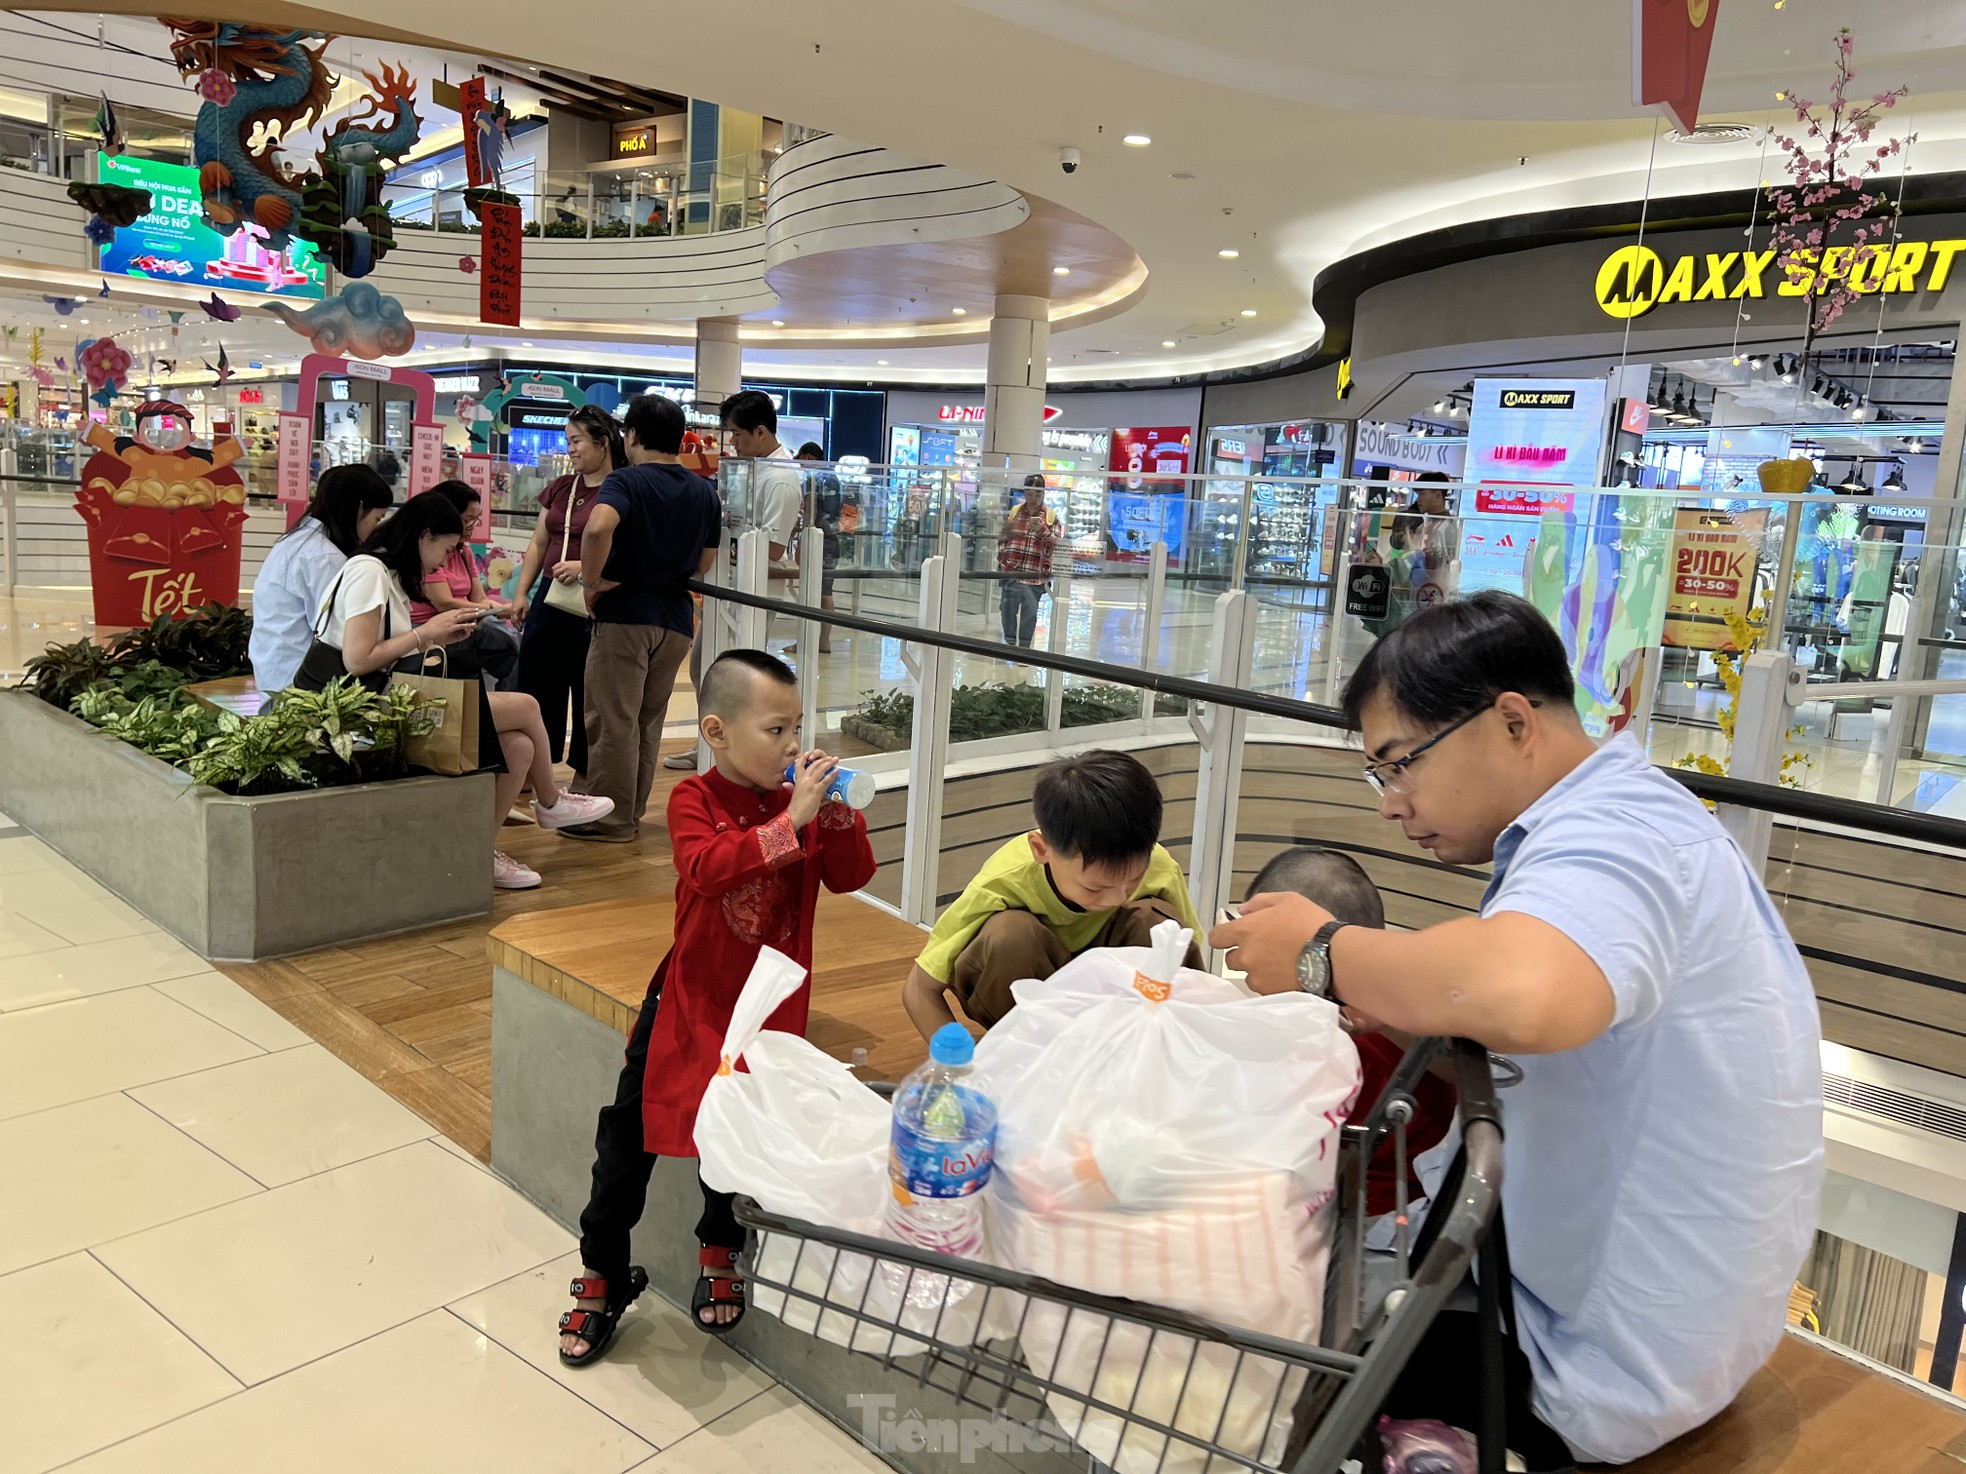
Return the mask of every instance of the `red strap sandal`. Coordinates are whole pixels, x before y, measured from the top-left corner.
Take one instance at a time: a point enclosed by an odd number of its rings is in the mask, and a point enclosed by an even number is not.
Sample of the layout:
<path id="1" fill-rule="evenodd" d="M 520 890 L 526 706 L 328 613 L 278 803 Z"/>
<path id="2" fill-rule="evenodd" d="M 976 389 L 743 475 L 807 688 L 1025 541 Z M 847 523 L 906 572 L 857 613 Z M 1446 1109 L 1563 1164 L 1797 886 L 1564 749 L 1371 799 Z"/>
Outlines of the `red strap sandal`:
<path id="1" fill-rule="evenodd" d="M 699 1261 L 703 1271 L 693 1290 L 691 1304 L 692 1316 L 699 1329 L 709 1335 L 726 1335 L 742 1321 L 746 1303 L 744 1279 L 735 1273 L 739 1253 L 738 1249 L 703 1245 L 700 1249 Z M 704 1319 L 704 1311 L 720 1305 L 734 1305 L 738 1312 L 726 1320 Z"/>
<path id="2" fill-rule="evenodd" d="M 560 1334 L 577 1336 L 588 1343 L 587 1351 L 576 1356 L 561 1348 L 558 1359 L 568 1367 L 582 1367 L 600 1359 L 613 1339 L 621 1317 L 648 1287 L 648 1276 L 641 1266 L 632 1266 L 624 1293 L 617 1293 L 606 1279 L 584 1276 L 572 1280 L 569 1291 L 575 1299 L 601 1299 L 606 1307 L 600 1310 L 576 1308 L 563 1314 L 558 1323 Z"/>

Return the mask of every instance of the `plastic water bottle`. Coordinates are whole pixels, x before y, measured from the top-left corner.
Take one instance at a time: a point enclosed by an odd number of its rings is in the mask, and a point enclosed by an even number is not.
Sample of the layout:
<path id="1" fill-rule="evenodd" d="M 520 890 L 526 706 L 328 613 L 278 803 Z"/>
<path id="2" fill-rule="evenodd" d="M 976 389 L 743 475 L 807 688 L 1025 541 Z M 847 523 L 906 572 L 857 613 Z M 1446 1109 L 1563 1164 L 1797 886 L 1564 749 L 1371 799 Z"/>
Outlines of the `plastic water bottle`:
<path id="1" fill-rule="evenodd" d="M 969 1081 L 975 1045 L 961 1024 L 943 1025 L 931 1041 L 930 1060 L 907 1077 L 894 1095 L 890 1159 L 892 1197 L 887 1220 L 895 1237 L 906 1244 L 958 1257 L 975 1257 L 983 1243 L 981 1190 L 990 1177 L 998 1118 L 996 1105 Z M 962 1298 L 973 1286 L 896 1265 L 883 1266 L 891 1284 L 906 1280 L 907 1298 L 911 1305 L 930 1306 Z"/>
<path id="2" fill-rule="evenodd" d="M 830 800 L 843 803 L 856 810 L 864 810 L 872 803 L 877 793 L 877 780 L 873 774 L 841 767 L 836 768 L 828 785 L 826 797 Z M 788 764 L 784 780 L 789 783 L 797 783 L 797 766 Z"/>

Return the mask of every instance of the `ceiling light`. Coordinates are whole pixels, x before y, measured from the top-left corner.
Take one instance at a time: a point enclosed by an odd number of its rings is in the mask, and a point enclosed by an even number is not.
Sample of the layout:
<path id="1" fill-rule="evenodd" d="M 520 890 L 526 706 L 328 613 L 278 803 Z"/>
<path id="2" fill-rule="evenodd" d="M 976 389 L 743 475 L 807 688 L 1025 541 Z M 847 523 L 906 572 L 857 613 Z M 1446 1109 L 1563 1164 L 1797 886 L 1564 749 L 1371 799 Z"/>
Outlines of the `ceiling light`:
<path id="1" fill-rule="evenodd" d="M 1165 349 L 1174 349 L 1177 345 L 1176 340 L 1162 340 L 1161 346 Z"/>
<path id="2" fill-rule="evenodd" d="M 1435 402 L 1433 406 L 1434 413 L 1445 413 L 1448 407 L 1446 399 L 1443 397 Z"/>
<path id="3" fill-rule="evenodd" d="M 1057 266 L 1052 269 L 1054 276 L 1065 276 L 1070 274 L 1070 268 L 1065 266 Z"/>
<path id="4" fill-rule="evenodd" d="M 962 307 L 956 307 L 952 309 L 952 315 L 958 317 L 967 316 L 967 309 Z"/>
<path id="5" fill-rule="evenodd" d="M 1132 133 L 1123 136 L 1122 141 L 1126 146 L 1140 148 L 1150 145 L 1152 141 L 1151 136 L 1141 133 Z"/>
<path id="6" fill-rule="evenodd" d="M 1252 308 L 1246 308 L 1241 310 L 1241 316 L 1248 318 L 1252 318 L 1258 315 L 1256 309 Z"/>
<path id="7" fill-rule="evenodd" d="M 1223 248 L 1216 253 L 1222 259 L 1229 260 L 1238 259 L 1240 254 L 1239 250 L 1234 248 Z"/>
<path id="8" fill-rule="evenodd" d="M 82 318 L 83 319 L 78 319 L 79 325 L 84 326 L 90 325 L 90 319 Z"/>
<path id="9" fill-rule="evenodd" d="M 877 360 L 877 366 L 889 366 L 889 360 Z"/>
<path id="10" fill-rule="evenodd" d="M 1766 359 L 1760 355 L 1752 355 L 1749 360 L 1749 366 L 1754 370 L 1758 371 L 1764 366 Z"/>
<path id="11" fill-rule="evenodd" d="M 786 322 L 783 320 L 772 320 L 771 325 L 775 328 L 782 328 L 786 326 Z"/>

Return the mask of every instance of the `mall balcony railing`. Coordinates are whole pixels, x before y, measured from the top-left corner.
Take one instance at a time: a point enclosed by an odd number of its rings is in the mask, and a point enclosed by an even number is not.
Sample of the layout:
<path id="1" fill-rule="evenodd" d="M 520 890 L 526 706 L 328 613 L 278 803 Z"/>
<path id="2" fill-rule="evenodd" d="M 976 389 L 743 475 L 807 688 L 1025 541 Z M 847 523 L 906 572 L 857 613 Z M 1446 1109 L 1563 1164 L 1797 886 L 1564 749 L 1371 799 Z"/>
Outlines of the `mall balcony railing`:
<path id="1" fill-rule="evenodd" d="M 775 154 L 757 150 L 697 165 L 681 159 L 628 164 L 617 170 L 552 173 L 507 181 L 504 191 L 518 200 L 528 237 L 552 239 L 632 239 L 721 233 L 763 226 L 767 172 Z M 460 181 L 438 186 L 419 185 L 415 169 L 406 169 L 384 187 L 382 196 L 398 226 L 475 236 L 480 229 Z"/>
<path id="2" fill-rule="evenodd" d="M 1658 762 L 1726 772 L 1732 745 L 1738 776 L 1919 809 L 1965 812 L 1966 762 L 1966 582 L 1960 575 L 1961 502 L 1821 496 L 1729 498 L 1724 507 L 1686 491 L 1567 488 L 1542 516 L 1501 512 L 1475 488 L 1447 488 L 1466 505 L 1439 519 L 1401 510 L 1412 484 L 1329 479 L 1115 475 L 1054 470 L 1046 498 L 1064 532 L 1036 631 L 1041 649 L 1168 672 L 1196 668 L 1211 597 L 1223 591 L 1249 592 L 1256 636 L 1247 688 L 1331 707 L 1371 643 L 1422 603 L 1491 586 L 1531 595 L 1565 634 L 1594 732 L 1630 725 Z M 834 608 L 898 620 L 915 616 L 923 563 L 939 553 L 950 560 L 961 630 L 1000 638 L 999 534 L 1021 476 L 960 466 L 846 466 L 803 470 L 803 526 L 819 539 L 796 563 L 805 593 L 829 584 Z M 1789 764 L 1769 769 L 1727 735 L 1761 697 L 1735 694 L 1732 617 L 1754 613 L 1783 627 L 1780 641 L 1749 630 L 1750 643 L 1784 651 L 1803 676 L 1785 691 Z M 1026 697 L 1003 701 L 996 724 L 1019 712 L 1016 735 L 1040 746 L 1117 699 L 1075 675 L 1048 687 L 1041 715 Z M 914 674 L 891 661 L 813 711 L 815 732 L 878 722 L 885 698 L 912 687 Z M 722 477 L 733 534 L 752 525 L 749 463 L 728 461 Z M 1922 655 L 1935 667 L 1917 685 L 1892 685 L 1901 662 Z M 1690 526 L 1700 510 L 1731 512 L 1718 527 Z M 1020 663 L 978 675 L 987 683 L 1022 675 Z M 1378 569 L 1379 607 L 1357 597 Z"/>

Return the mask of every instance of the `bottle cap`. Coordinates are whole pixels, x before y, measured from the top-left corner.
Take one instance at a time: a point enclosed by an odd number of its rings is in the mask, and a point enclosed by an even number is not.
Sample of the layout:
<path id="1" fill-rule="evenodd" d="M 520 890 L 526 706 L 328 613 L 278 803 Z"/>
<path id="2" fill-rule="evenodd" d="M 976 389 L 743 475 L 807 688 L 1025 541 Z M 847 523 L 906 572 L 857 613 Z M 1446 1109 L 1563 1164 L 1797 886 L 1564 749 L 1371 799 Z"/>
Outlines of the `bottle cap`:
<path id="1" fill-rule="evenodd" d="M 932 1037 L 930 1056 L 933 1062 L 946 1065 L 967 1065 L 973 1060 L 974 1043 L 968 1032 L 958 1023 L 952 1022 L 941 1027 Z"/>

